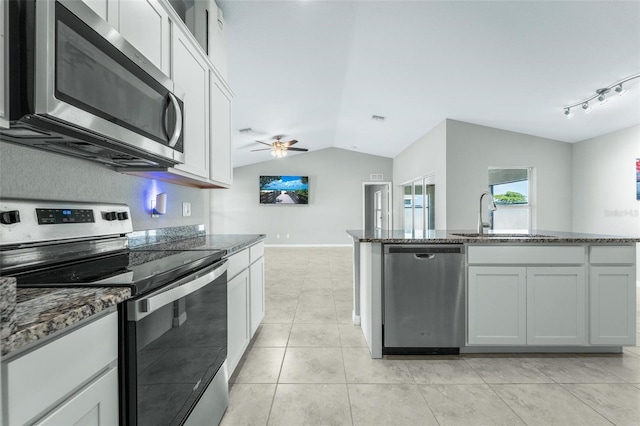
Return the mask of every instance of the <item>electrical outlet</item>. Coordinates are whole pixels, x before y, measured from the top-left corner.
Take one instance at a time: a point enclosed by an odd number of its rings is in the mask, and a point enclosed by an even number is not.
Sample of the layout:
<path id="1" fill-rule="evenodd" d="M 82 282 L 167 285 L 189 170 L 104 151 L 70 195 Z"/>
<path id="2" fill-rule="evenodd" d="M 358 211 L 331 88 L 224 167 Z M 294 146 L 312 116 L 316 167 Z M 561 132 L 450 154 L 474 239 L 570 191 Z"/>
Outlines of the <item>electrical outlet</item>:
<path id="1" fill-rule="evenodd" d="M 184 217 L 191 216 L 191 203 L 189 202 L 183 202 L 182 205 L 182 214 Z"/>

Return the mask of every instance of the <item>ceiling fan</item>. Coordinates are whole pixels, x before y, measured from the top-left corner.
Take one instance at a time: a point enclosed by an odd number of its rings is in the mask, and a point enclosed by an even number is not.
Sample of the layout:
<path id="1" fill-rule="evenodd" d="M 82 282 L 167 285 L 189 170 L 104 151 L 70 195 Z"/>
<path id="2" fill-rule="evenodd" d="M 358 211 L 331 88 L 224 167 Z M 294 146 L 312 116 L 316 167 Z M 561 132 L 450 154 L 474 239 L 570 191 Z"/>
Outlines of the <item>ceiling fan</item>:
<path id="1" fill-rule="evenodd" d="M 272 156 L 279 158 L 285 157 L 287 155 L 287 151 L 295 151 L 306 152 L 309 150 L 305 148 L 292 148 L 291 146 L 297 143 L 297 140 L 292 140 L 285 142 L 281 141 L 283 135 L 278 135 L 280 136 L 275 136 L 276 141 L 269 143 L 257 140 L 255 141 L 261 144 L 269 146 L 269 148 L 255 149 L 250 152 L 261 151 L 265 151 L 270 150 Z"/>

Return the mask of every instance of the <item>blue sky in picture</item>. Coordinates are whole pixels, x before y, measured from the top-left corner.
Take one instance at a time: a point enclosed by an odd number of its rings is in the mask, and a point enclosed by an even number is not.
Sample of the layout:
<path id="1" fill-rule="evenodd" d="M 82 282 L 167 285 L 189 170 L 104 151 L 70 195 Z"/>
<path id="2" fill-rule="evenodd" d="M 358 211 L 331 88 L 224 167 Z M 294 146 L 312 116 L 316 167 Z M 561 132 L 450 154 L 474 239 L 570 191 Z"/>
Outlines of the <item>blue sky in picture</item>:
<path id="1" fill-rule="evenodd" d="M 292 190 L 290 191 L 299 190 L 304 190 L 308 189 L 308 184 L 302 183 L 302 176 L 282 176 L 280 180 L 270 182 L 261 188 L 261 190 Z"/>

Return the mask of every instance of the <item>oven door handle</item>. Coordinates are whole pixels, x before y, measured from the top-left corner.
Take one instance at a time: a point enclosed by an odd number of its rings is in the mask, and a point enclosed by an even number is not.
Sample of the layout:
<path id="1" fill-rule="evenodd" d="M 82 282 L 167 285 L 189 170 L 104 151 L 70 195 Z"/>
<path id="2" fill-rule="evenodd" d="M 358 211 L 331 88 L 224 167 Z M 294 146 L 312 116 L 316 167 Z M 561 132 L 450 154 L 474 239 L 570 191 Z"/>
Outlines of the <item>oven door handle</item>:
<path id="1" fill-rule="evenodd" d="M 183 284 L 173 287 L 137 301 L 136 317 L 135 320 L 141 319 L 166 305 L 182 298 L 194 292 L 211 283 L 224 274 L 228 268 L 228 261 L 225 259 L 217 264 L 215 269 L 193 280 L 189 280 L 189 277 L 182 279 Z"/>

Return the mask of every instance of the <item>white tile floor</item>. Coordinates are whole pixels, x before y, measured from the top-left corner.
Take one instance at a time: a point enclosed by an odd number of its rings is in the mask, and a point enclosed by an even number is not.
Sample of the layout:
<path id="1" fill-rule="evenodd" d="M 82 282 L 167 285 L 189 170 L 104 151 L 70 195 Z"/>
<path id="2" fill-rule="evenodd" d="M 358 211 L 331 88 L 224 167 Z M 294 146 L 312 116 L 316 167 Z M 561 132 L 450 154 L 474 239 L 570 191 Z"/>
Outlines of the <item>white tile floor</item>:
<path id="1" fill-rule="evenodd" d="M 410 360 L 401 358 L 374 360 L 370 358 L 361 330 L 351 323 L 351 302 L 352 259 L 350 248 L 266 248 L 266 316 L 255 337 L 231 380 L 230 403 L 221 425 L 365 425 L 370 426 L 449 425 L 640 425 L 640 347 L 626 348 L 622 355 L 468 355 L 453 357 L 424 357 Z"/>

